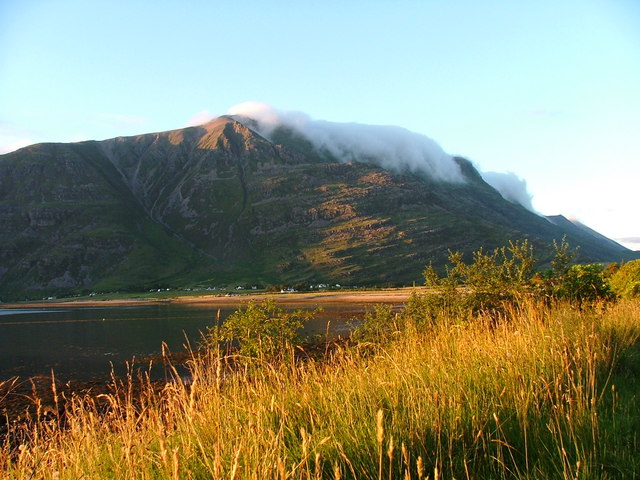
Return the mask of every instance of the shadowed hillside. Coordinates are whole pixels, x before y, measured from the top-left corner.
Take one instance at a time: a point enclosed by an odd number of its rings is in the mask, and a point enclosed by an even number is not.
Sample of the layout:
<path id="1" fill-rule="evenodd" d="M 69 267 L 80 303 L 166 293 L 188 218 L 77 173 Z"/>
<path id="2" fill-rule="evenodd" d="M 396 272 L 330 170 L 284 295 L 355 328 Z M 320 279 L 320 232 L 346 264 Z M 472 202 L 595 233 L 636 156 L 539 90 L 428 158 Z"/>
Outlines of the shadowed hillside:
<path id="1" fill-rule="evenodd" d="M 202 126 L 152 134 L 70 144 L 37 144 L 0 157 L 0 217 L 3 227 L 0 233 L 0 296 L 3 300 L 86 291 L 135 290 L 165 286 L 185 286 L 197 284 L 335 282 L 345 284 L 398 284 L 419 281 L 426 263 L 443 264 L 448 249 L 470 252 L 482 246 L 494 248 L 509 239 L 528 238 L 546 262 L 551 242 L 566 234 L 571 245 L 581 245 L 581 261 L 614 261 L 634 257 L 634 253 L 603 237 L 585 231 L 568 222 L 551 222 L 503 199 L 498 192 L 484 182 L 470 162 L 456 157 L 466 182 L 451 183 L 432 180 L 426 173 L 392 172 L 370 163 L 339 161 L 287 130 L 278 130 L 268 140 L 233 117 L 221 117 Z"/>

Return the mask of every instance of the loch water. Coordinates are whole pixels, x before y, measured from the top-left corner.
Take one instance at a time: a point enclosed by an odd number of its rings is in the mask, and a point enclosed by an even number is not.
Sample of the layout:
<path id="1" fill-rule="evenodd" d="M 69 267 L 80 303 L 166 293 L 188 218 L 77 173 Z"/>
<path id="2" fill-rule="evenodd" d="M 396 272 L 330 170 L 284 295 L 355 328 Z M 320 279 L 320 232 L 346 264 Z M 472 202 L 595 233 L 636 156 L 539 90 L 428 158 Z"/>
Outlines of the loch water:
<path id="1" fill-rule="evenodd" d="M 0 309 L 0 381 L 15 377 L 51 376 L 52 370 L 59 380 L 99 380 L 108 379 L 113 371 L 117 376 L 126 373 L 127 364 L 145 365 L 153 361 L 157 363 L 164 343 L 171 353 L 187 352 L 185 347 L 190 344 L 193 349 L 197 347 L 208 327 L 214 325 L 219 314 L 221 322 L 238 307 L 220 308 L 214 305 L 184 304 L 172 304 L 168 303 L 137 306 L 64 307 L 11 309 Z M 322 335 L 329 330 L 333 336 L 349 329 L 350 319 L 357 318 L 362 314 L 363 306 L 325 306 L 315 319 L 307 324 L 301 334 L 305 336 Z"/>

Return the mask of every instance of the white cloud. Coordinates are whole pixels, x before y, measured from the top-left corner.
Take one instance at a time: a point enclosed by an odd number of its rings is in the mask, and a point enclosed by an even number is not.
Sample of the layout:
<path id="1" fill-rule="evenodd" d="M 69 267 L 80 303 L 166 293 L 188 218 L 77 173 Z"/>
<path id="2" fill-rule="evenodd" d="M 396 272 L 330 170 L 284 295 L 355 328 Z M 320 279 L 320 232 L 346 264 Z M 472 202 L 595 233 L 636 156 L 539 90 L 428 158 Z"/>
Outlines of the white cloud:
<path id="1" fill-rule="evenodd" d="M 207 110 L 202 110 L 194 115 L 186 122 L 185 127 L 189 127 L 202 125 L 214 119 L 217 115 L 212 114 Z"/>
<path id="2" fill-rule="evenodd" d="M 415 172 L 420 171 L 438 180 L 452 182 L 465 182 L 464 178 L 457 163 L 433 140 L 423 135 L 395 126 L 369 125 L 354 123 L 342 123 L 314 120 L 305 113 L 292 111 L 280 111 L 266 104 L 257 102 L 245 102 L 229 109 L 229 114 L 252 119 L 257 122 L 259 132 L 266 137 L 270 136 L 276 128 L 282 126 L 290 128 L 306 138 L 317 148 L 328 152 L 342 161 L 356 161 L 372 163 L 397 171 L 408 170 Z"/>
<path id="3" fill-rule="evenodd" d="M 26 138 L 14 137 L 9 135 L 1 134 L 0 132 L 0 154 L 8 153 L 19 149 L 32 144 L 35 143 L 33 140 Z"/>
<path id="4" fill-rule="evenodd" d="M 36 143 L 32 138 L 38 134 L 31 130 L 23 128 L 10 122 L 0 121 L 0 154 L 8 153 L 29 145 Z"/>
<path id="5" fill-rule="evenodd" d="M 375 163 L 385 168 L 399 170 L 421 171 L 438 180 L 453 182 L 465 181 L 458 165 L 436 142 L 425 136 L 396 126 L 367 125 L 354 123 L 342 123 L 314 120 L 303 112 L 280 111 L 266 104 L 257 102 L 245 102 L 229 109 L 229 114 L 251 118 L 257 122 L 259 132 L 268 138 L 279 125 L 291 128 L 311 141 L 316 148 L 327 151 L 339 159 L 345 161 L 362 161 Z M 513 173 L 483 172 L 482 177 L 507 200 L 521 205 L 532 212 L 537 213 L 532 204 L 532 195 L 528 192 L 526 181 Z"/>
<path id="6" fill-rule="evenodd" d="M 526 180 L 522 179 L 512 172 L 481 172 L 481 175 L 486 182 L 494 188 L 507 200 L 521 205 L 532 212 L 537 213 L 532 204 L 532 200 L 533 196 L 528 192 L 527 187 Z"/>
<path id="7" fill-rule="evenodd" d="M 624 246 L 632 250 L 639 251 L 640 251 L 640 236 L 633 236 L 635 237 L 631 237 L 615 238 L 614 240 Z"/>

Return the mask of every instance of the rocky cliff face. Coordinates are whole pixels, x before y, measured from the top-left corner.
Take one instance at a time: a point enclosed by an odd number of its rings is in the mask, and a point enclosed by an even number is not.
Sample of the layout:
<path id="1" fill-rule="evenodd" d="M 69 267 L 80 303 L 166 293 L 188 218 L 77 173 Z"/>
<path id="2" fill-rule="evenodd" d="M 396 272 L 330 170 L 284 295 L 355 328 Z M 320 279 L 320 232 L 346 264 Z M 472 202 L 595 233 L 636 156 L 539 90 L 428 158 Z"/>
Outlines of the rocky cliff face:
<path id="1" fill-rule="evenodd" d="M 35 145 L 0 157 L 0 298 L 17 298 L 86 290 L 139 289 L 162 285 L 245 283 L 339 282 L 349 284 L 398 283 L 420 281 L 420 272 L 430 260 L 436 265 L 444 261 L 448 248 L 466 251 L 497 246 L 509 239 L 525 237 L 542 246 L 562 237 L 567 230 L 504 200 L 497 192 L 486 184 L 467 160 L 456 159 L 468 181 L 455 184 L 433 181 L 424 175 L 394 173 L 368 163 L 343 163 L 313 150 L 305 141 L 285 131 L 275 133 L 271 142 L 231 117 L 222 117 L 200 127 L 95 142 Z M 582 254 L 586 260 L 618 260 L 631 252 L 575 230 L 568 233 L 571 244 L 583 244 Z"/>

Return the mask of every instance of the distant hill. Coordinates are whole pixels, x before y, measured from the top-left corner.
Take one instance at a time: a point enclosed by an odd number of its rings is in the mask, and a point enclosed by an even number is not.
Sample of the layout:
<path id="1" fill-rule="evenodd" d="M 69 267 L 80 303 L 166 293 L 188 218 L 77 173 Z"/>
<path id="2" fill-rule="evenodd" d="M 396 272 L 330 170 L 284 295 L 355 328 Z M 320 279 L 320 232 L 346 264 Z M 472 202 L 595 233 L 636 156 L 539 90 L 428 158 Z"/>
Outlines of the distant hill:
<path id="1" fill-rule="evenodd" d="M 455 183 L 434 180 L 424 173 L 393 172 L 369 162 L 341 162 L 285 128 L 272 133 L 270 141 L 253 130 L 250 122 L 224 116 L 201 126 L 150 134 L 68 144 L 38 144 L 0 156 L 0 294 L 3 300 L 94 291 L 135 290 L 193 285 L 329 283 L 377 285 L 419 283 L 425 264 L 443 265 L 449 248 L 469 253 L 481 246 L 492 249 L 511 239 L 529 238 L 542 262 L 550 260 L 550 243 L 566 234 L 571 245 L 580 245 L 581 261 L 614 261 L 635 258 L 637 254 L 583 226 L 579 226 L 560 216 L 544 218 L 506 200 L 483 180 L 468 160 L 455 158 L 466 181 Z"/>
<path id="2" fill-rule="evenodd" d="M 608 238 L 580 222 L 573 219 L 568 219 L 562 215 L 546 216 L 549 221 L 572 235 L 579 243 L 583 248 L 586 246 L 595 253 L 595 252 L 602 248 L 600 255 L 605 257 L 612 251 L 618 251 L 623 255 L 628 254 L 629 249 L 611 239 Z"/>

